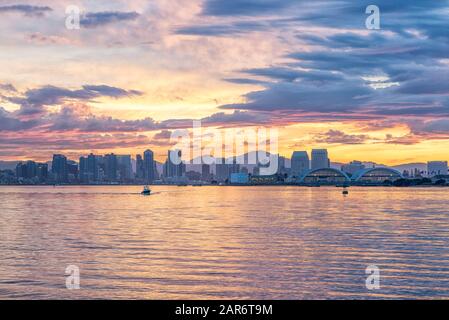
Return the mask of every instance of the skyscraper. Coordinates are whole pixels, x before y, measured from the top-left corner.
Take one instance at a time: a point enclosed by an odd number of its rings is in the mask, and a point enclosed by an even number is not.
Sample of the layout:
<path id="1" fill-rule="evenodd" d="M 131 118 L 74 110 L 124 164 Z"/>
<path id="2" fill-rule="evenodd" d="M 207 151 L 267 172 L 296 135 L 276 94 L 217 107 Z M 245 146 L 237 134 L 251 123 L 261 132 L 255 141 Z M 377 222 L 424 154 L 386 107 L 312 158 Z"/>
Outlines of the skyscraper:
<path id="1" fill-rule="evenodd" d="M 98 156 L 95 155 L 91 153 L 87 158 L 87 168 L 88 180 L 92 182 L 93 181 L 98 181 L 99 179 L 99 165 Z"/>
<path id="2" fill-rule="evenodd" d="M 156 168 L 155 167 L 154 155 L 153 151 L 149 150 L 144 151 L 143 168 L 144 178 L 146 183 L 152 183 L 155 179 L 156 174 L 155 173 Z"/>
<path id="3" fill-rule="evenodd" d="M 310 169 L 310 162 L 308 154 L 306 151 L 295 151 L 292 156 L 291 163 L 291 172 L 292 176 L 299 177 L 300 177 L 307 173 Z"/>
<path id="4" fill-rule="evenodd" d="M 286 164 L 286 158 L 279 155 L 278 156 L 278 164 L 277 173 L 280 174 L 285 174 L 287 172 L 285 162 Z"/>
<path id="5" fill-rule="evenodd" d="M 136 178 L 139 180 L 144 180 L 145 176 L 144 166 L 144 162 L 141 155 L 137 155 L 136 158 Z"/>
<path id="6" fill-rule="evenodd" d="M 225 182 L 229 177 L 230 174 L 229 169 L 229 164 L 228 166 L 225 162 L 225 159 L 221 158 L 222 159 L 217 159 L 216 164 L 216 177 L 217 181 L 221 182 Z"/>
<path id="7" fill-rule="evenodd" d="M 233 174 L 240 173 L 240 164 L 237 163 L 237 160 L 234 156 L 232 160 L 232 161 L 227 160 L 232 163 L 229 163 L 228 166 L 228 177 L 226 178 L 230 179 L 230 176 Z"/>
<path id="8" fill-rule="evenodd" d="M 37 164 L 36 175 L 40 182 L 45 182 L 48 178 L 48 164 L 46 163 L 39 163 Z"/>
<path id="9" fill-rule="evenodd" d="M 117 158 L 117 169 L 120 176 L 120 181 L 125 182 L 130 182 L 132 178 L 132 164 L 131 155 L 118 155 Z"/>
<path id="10" fill-rule="evenodd" d="M 112 182 L 116 182 L 117 180 L 117 172 L 118 168 L 117 157 L 116 155 L 112 153 L 112 154 L 105 155 L 104 159 L 105 163 L 105 177 L 107 181 Z"/>
<path id="11" fill-rule="evenodd" d="M 312 170 L 320 169 L 325 168 L 329 168 L 330 166 L 330 161 L 328 157 L 328 151 L 325 149 L 315 149 L 313 150 L 312 151 Z"/>
<path id="12" fill-rule="evenodd" d="M 17 164 L 16 169 L 16 174 L 17 178 L 27 179 L 31 179 L 35 177 L 36 177 L 37 165 L 34 161 L 26 161 L 25 163 L 21 162 Z"/>
<path id="13" fill-rule="evenodd" d="M 64 155 L 56 154 L 53 156 L 52 167 L 52 173 L 56 182 L 59 183 L 67 183 L 68 181 L 67 160 L 67 159 Z"/>
<path id="14" fill-rule="evenodd" d="M 168 152 L 168 156 L 166 161 L 164 165 L 164 176 L 167 178 L 179 178 L 185 176 L 186 168 L 185 164 L 181 162 L 181 163 L 177 164 L 173 163 L 172 160 L 176 156 L 180 159 L 182 158 L 182 154 L 180 150 L 171 150 L 169 151 Z"/>
<path id="15" fill-rule="evenodd" d="M 80 157 L 79 160 L 79 179 L 81 183 L 89 183 L 88 166 L 88 159 L 85 157 Z"/>
<path id="16" fill-rule="evenodd" d="M 72 160 L 67 160 L 67 166 L 68 182 L 74 182 L 78 180 L 79 172 L 78 163 Z"/>
<path id="17" fill-rule="evenodd" d="M 202 164 L 202 173 L 201 177 L 203 181 L 209 181 L 211 178 L 210 165 L 206 164 Z"/>

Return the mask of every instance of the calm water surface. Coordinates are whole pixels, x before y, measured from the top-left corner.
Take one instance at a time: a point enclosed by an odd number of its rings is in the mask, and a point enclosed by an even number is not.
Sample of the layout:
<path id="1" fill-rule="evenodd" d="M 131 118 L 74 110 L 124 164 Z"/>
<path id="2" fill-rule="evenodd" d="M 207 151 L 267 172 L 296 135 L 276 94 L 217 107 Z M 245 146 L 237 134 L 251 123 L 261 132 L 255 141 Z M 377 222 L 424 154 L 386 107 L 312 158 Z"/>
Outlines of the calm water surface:
<path id="1" fill-rule="evenodd" d="M 449 188 L 351 188 L 349 197 L 343 197 L 339 188 L 263 187 L 153 187 L 154 195 L 149 197 L 140 196 L 141 187 L 0 187 L 0 298 L 63 299 L 107 298 L 128 299 L 312 299 L 391 298 L 449 298 Z M 373 264 L 381 268 L 381 290 L 369 292 L 365 286 L 365 268 Z M 76 264 L 81 269 L 81 290 L 66 290 L 65 285 L 65 267 Z"/>

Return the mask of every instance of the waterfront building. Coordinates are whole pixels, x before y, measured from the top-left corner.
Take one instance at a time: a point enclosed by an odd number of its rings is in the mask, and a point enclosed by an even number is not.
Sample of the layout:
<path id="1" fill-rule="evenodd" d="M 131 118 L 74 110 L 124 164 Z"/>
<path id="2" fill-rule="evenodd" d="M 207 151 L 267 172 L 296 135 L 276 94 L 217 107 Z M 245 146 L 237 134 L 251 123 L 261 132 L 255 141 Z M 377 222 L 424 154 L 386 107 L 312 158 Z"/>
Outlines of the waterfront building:
<path id="1" fill-rule="evenodd" d="M 228 164 L 227 162 L 228 170 L 228 175 L 227 179 L 230 179 L 231 175 L 235 173 L 240 173 L 240 164 L 238 164 L 236 159 L 234 156 L 231 161 L 231 159 L 228 159 Z"/>
<path id="2" fill-rule="evenodd" d="M 117 155 L 117 166 L 118 172 L 120 177 L 119 177 L 121 182 L 130 182 L 133 178 L 132 166 L 132 162 L 131 155 Z"/>
<path id="3" fill-rule="evenodd" d="M 221 158 L 222 159 L 217 159 L 216 166 L 216 180 L 220 182 L 225 182 L 229 177 L 229 166 L 224 162 L 226 162 L 225 159 Z"/>
<path id="4" fill-rule="evenodd" d="M 48 179 L 48 164 L 46 163 L 37 163 L 36 174 L 37 177 L 40 182 L 46 182 Z"/>
<path id="5" fill-rule="evenodd" d="M 187 173 L 186 171 L 186 176 L 189 181 L 201 181 L 202 177 L 202 174 L 196 171 L 188 171 Z"/>
<path id="6" fill-rule="evenodd" d="M 31 179 L 37 176 L 37 164 L 33 161 L 27 161 L 25 162 L 21 162 L 16 165 L 16 177 L 19 179 Z"/>
<path id="7" fill-rule="evenodd" d="M 252 175 L 255 176 L 259 176 L 260 172 L 260 170 L 259 166 L 255 166 L 252 171 Z"/>
<path id="8" fill-rule="evenodd" d="M 230 176 L 230 183 L 233 184 L 248 184 L 249 182 L 249 175 L 244 173 L 232 173 Z"/>
<path id="9" fill-rule="evenodd" d="M 141 155 L 136 155 L 136 179 L 139 180 L 143 181 L 145 177 L 144 164 L 144 163 L 143 159 Z"/>
<path id="10" fill-rule="evenodd" d="M 328 155 L 328 151 L 325 149 L 315 149 L 313 150 L 312 151 L 312 158 L 311 169 L 314 170 L 325 168 L 330 168 L 330 161 Z"/>
<path id="11" fill-rule="evenodd" d="M 433 177 L 439 175 L 447 175 L 448 173 L 448 162 L 446 161 L 429 161 L 427 165 L 427 172 L 429 177 Z"/>
<path id="12" fill-rule="evenodd" d="M 355 174 L 352 178 L 353 182 L 364 184 L 382 184 L 388 181 L 393 182 L 404 177 L 399 171 L 391 168 L 381 167 L 376 168 L 371 168 L 363 170 Z"/>
<path id="13" fill-rule="evenodd" d="M 99 164 L 99 158 L 101 159 L 102 157 L 97 156 L 92 153 L 88 155 L 87 160 L 87 171 L 88 181 L 91 182 L 95 182 L 99 180 L 99 169 L 100 171 Z"/>
<path id="14" fill-rule="evenodd" d="M 12 170 L 6 169 L 8 170 L 0 170 L 0 185 L 5 185 L 12 184 L 17 182 L 17 178 L 14 171 Z"/>
<path id="15" fill-rule="evenodd" d="M 337 169 L 331 168 L 322 168 L 318 169 L 312 170 L 299 180 L 300 183 L 308 184 L 331 185 L 335 185 L 342 184 L 346 183 L 350 181 L 349 177 L 342 171 Z"/>
<path id="16" fill-rule="evenodd" d="M 52 172 L 55 182 L 60 183 L 67 183 L 68 181 L 67 160 L 67 158 L 63 155 L 59 154 L 55 154 L 54 156 L 53 154 L 52 167 Z"/>
<path id="17" fill-rule="evenodd" d="M 201 169 L 201 179 L 204 181 L 209 181 L 211 180 L 211 176 L 210 165 L 206 164 L 202 164 Z"/>
<path id="18" fill-rule="evenodd" d="M 117 157 L 115 154 L 111 153 L 112 154 L 105 155 L 104 159 L 105 177 L 106 181 L 111 182 L 117 182 L 117 170 L 118 168 Z"/>
<path id="19" fill-rule="evenodd" d="M 146 183 L 151 184 L 156 178 L 156 164 L 154 160 L 154 155 L 153 151 L 149 150 L 144 151 L 143 165 L 143 169 L 144 179 Z"/>
<path id="20" fill-rule="evenodd" d="M 80 157 L 79 160 L 79 179 L 81 183 L 89 183 L 88 168 L 88 161 L 87 157 Z"/>
<path id="21" fill-rule="evenodd" d="M 278 155 L 278 164 L 277 173 L 281 175 L 285 174 L 287 173 L 286 162 L 286 158 L 282 156 Z"/>
<path id="22" fill-rule="evenodd" d="M 167 159 L 164 165 L 164 177 L 167 178 L 173 178 L 178 181 L 180 177 L 185 177 L 186 168 L 185 164 L 181 161 L 181 163 L 177 164 L 173 163 L 171 155 L 175 156 L 179 159 L 182 159 L 182 154 L 181 150 L 169 150 L 168 153 Z"/>
<path id="23" fill-rule="evenodd" d="M 310 161 L 308 153 L 305 151 L 295 151 L 292 156 L 291 163 L 291 175 L 296 177 L 300 177 L 307 173 L 310 169 Z"/>
<path id="24" fill-rule="evenodd" d="M 75 161 L 69 160 L 67 160 L 67 168 L 68 182 L 77 182 L 79 173 L 78 165 Z"/>
<path id="25" fill-rule="evenodd" d="M 279 176 L 277 175 L 270 175 L 254 176 L 254 175 L 249 178 L 249 180 L 250 184 L 259 185 L 270 185 L 277 184 L 279 181 Z"/>

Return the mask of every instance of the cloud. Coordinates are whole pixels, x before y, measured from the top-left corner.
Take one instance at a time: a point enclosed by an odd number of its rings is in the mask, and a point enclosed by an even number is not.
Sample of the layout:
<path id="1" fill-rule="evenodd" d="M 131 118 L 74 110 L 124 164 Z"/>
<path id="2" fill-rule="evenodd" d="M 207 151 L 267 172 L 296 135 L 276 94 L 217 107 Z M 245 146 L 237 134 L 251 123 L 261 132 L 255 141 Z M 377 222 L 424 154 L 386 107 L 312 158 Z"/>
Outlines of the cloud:
<path id="1" fill-rule="evenodd" d="M 136 132 L 157 130 L 160 127 L 153 119 L 149 118 L 134 120 L 123 120 L 102 116 L 96 116 L 90 113 L 86 115 L 80 114 L 74 109 L 70 107 L 63 107 L 59 112 L 55 113 L 49 114 L 46 120 L 43 124 L 51 131 L 57 131 L 61 132 L 66 131 L 89 132 Z"/>
<path id="2" fill-rule="evenodd" d="M 72 39 L 63 37 L 62 36 L 48 35 L 43 34 L 38 32 L 34 32 L 25 36 L 26 39 L 30 42 L 34 44 L 43 45 L 55 45 L 53 44 L 68 45 L 75 43 Z"/>
<path id="3" fill-rule="evenodd" d="M 318 84 L 310 82 L 303 83 L 279 82 L 268 85 L 265 90 L 252 92 L 245 95 L 247 103 L 225 105 L 220 108 L 227 109 L 255 110 L 266 111 L 290 110 L 306 112 L 340 112 L 345 111 L 349 112 L 358 106 L 362 105 L 367 102 L 369 95 L 374 93 L 374 90 L 360 82 L 352 80 L 339 83 Z"/>
<path id="4" fill-rule="evenodd" d="M 411 133 L 404 136 L 398 137 L 392 136 L 394 135 L 388 134 L 386 135 L 386 139 L 382 142 L 386 144 L 401 145 L 414 145 L 419 143 L 422 141 L 422 137 L 415 135 Z"/>
<path id="5" fill-rule="evenodd" d="M 210 36 L 225 36 L 242 34 L 254 31 L 259 31 L 266 30 L 270 27 L 268 24 L 261 22 L 250 22 L 247 21 L 243 22 L 238 22 L 226 24 L 219 24 L 213 25 L 209 24 L 205 25 L 197 25 L 184 27 L 176 29 L 176 34 L 183 35 Z"/>
<path id="6" fill-rule="evenodd" d="M 143 94 L 143 92 L 136 90 L 127 90 L 115 87 L 104 85 L 84 85 L 83 89 L 88 91 L 93 92 L 99 95 L 104 96 L 116 98 L 130 97 L 134 96 L 138 96 Z"/>
<path id="7" fill-rule="evenodd" d="M 415 127 L 415 131 L 422 133 L 424 132 L 426 133 L 441 134 L 449 134 L 449 119 L 439 119 L 435 120 L 427 121 L 420 126 L 416 128 Z"/>
<path id="8" fill-rule="evenodd" d="M 153 139 L 159 140 L 163 140 L 170 139 L 172 134 L 173 133 L 169 130 L 163 130 L 153 136 Z"/>
<path id="9" fill-rule="evenodd" d="M 203 15 L 225 16 L 244 15 L 250 16 L 253 15 L 267 14 L 271 14 L 276 11 L 287 8 L 296 2 L 292 0 L 234 0 L 230 1 L 226 0 L 205 0 L 203 8 Z"/>
<path id="10" fill-rule="evenodd" d="M 47 6 L 36 6 L 20 4 L 16 4 L 18 5 L 0 6 L 0 14 L 3 13 L 13 12 L 17 13 L 21 13 L 28 17 L 40 17 L 49 12 L 53 9 Z"/>
<path id="11" fill-rule="evenodd" d="M 142 95 L 142 92 L 135 90 L 127 90 L 115 87 L 104 85 L 86 85 L 79 89 L 74 90 L 48 85 L 43 87 L 28 90 L 21 96 L 15 96 L 7 98 L 10 102 L 21 105 L 21 108 L 18 114 L 25 115 L 31 115 L 43 113 L 46 106 L 60 105 L 68 101 L 92 101 L 93 99 L 102 97 L 121 98 Z"/>
<path id="12" fill-rule="evenodd" d="M 360 134 L 347 134 L 344 132 L 337 130 L 329 130 L 328 132 L 319 135 L 315 137 L 315 142 L 329 144 L 348 144 L 346 145 L 362 144 L 366 142 L 367 140 L 372 139 L 368 135 Z"/>
<path id="13" fill-rule="evenodd" d="M 207 117 L 201 119 L 202 124 L 212 126 L 229 126 L 236 125 L 240 126 L 245 125 L 252 125 L 257 124 L 257 125 L 270 122 L 270 117 L 261 113 L 249 112 L 243 112 L 237 110 L 232 113 L 228 114 L 223 112 L 217 113 Z"/>
<path id="14" fill-rule="evenodd" d="M 244 70 L 241 72 L 251 75 L 264 77 L 269 78 L 276 80 L 281 80 L 291 82 L 297 80 L 307 80 L 320 82 L 329 81 L 338 81 L 343 80 L 343 76 L 339 74 L 324 71 L 316 70 L 309 71 L 299 70 L 294 68 L 284 67 L 270 67 L 266 68 L 259 68 Z"/>
<path id="15" fill-rule="evenodd" d="M 14 115 L 10 112 L 6 111 L 3 107 L 0 107 L 0 132 L 3 131 L 17 131 L 17 132 L 30 129 L 34 127 L 38 124 L 38 121 L 34 120 L 23 121 L 14 117 Z"/>
<path id="16" fill-rule="evenodd" d="M 449 9 L 449 1 L 436 2 L 419 1 L 412 4 L 401 0 L 397 2 L 383 1 L 377 3 L 382 13 L 382 31 L 369 31 L 365 29 L 364 23 L 367 16 L 364 11 L 369 2 L 340 1 L 336 2 L 317 0 L 312 7 L 305 8 L 305 2 L 299 1 L 277 6 L 275 1 L 269 3 L 273 8 L 270 26 L 278 25 L 282 29 L 286 25 L 303 27 L 306 31 L 294 35 L 306 48 L 290 52 L 284 57 L 289 60 L 278 65 L 236 71 L 244 76 L 225 79 L 235 84 L 263 86 L 264 89 L 247 93 L 241 97 L 246 102 L 223 105 L 221 109 L 238 110 L 247 110 L 255 112 L 284 112 L 288 118 L 302 120 L 310 119 L 326 121 L 331 119 L 371 121 L 373 117 L 384 120 L 399 116 L 395 123 L 407 123 L 407 119 L 422 117 L 429 119 L 436 117 L 449 117 L 448 87 L 446 83 L 449 78 L 449 64 L 445 63 L 449 46 L 449 38 L 442 32 L 449 23 L 449 18 L 446 13 Z M 231 10 L 232 2 L 226 4 L 220 1 L 206 2 L 205 11 L 212 4 L 224 14 L 228 12 L 234 19 L 239 19 L 239 13 Z M 254 10 L 254 16 L 265 15 L 264 10 Z M 319 30 L 308 31 L 308 26 Z"/>
<path id="17" fill-rule="evenodd" d="M 108 11 L 103 12 L 89 12 L 85 14 L 82 18 L 80 22 L 82 26 L 89 28 L 93 28 L 117 22 L 130 21 L 135 20 L 141 15 L 136 12 L 128 12 Z"/>
<path id="18" fill-rule="evenodd" d="M 13 92 L 17 92 L 17 89 L 11 84 L 1 84 L 0 82 L 0 91 Z"/>

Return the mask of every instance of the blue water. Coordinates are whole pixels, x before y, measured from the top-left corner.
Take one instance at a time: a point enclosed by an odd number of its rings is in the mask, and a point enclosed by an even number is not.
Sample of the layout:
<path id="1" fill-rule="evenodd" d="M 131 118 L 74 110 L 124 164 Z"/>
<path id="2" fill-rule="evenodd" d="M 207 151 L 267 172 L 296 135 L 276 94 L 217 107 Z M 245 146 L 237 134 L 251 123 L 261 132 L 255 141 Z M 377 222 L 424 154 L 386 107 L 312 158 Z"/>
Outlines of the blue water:
<path id="1" fill-rule="evenodd" d="M 0 187 L 0 299 L 82 299 L 91 298 L 142 299 L 334 299 L 449 298 L 449 188 L 351 188 L 349 196 L 343 197 L 341 189 L 332 187 L 318 188 L 288 187 L 153 187 L 154 195 L 149 197 L 140 196 L 141 187 Z M 67 290 L 65 270 L 69 264 L 80 268 L 80 290 Z M 371 264 L 380 268 L 380 290 L 367 290 L 365 270 Z"/>

